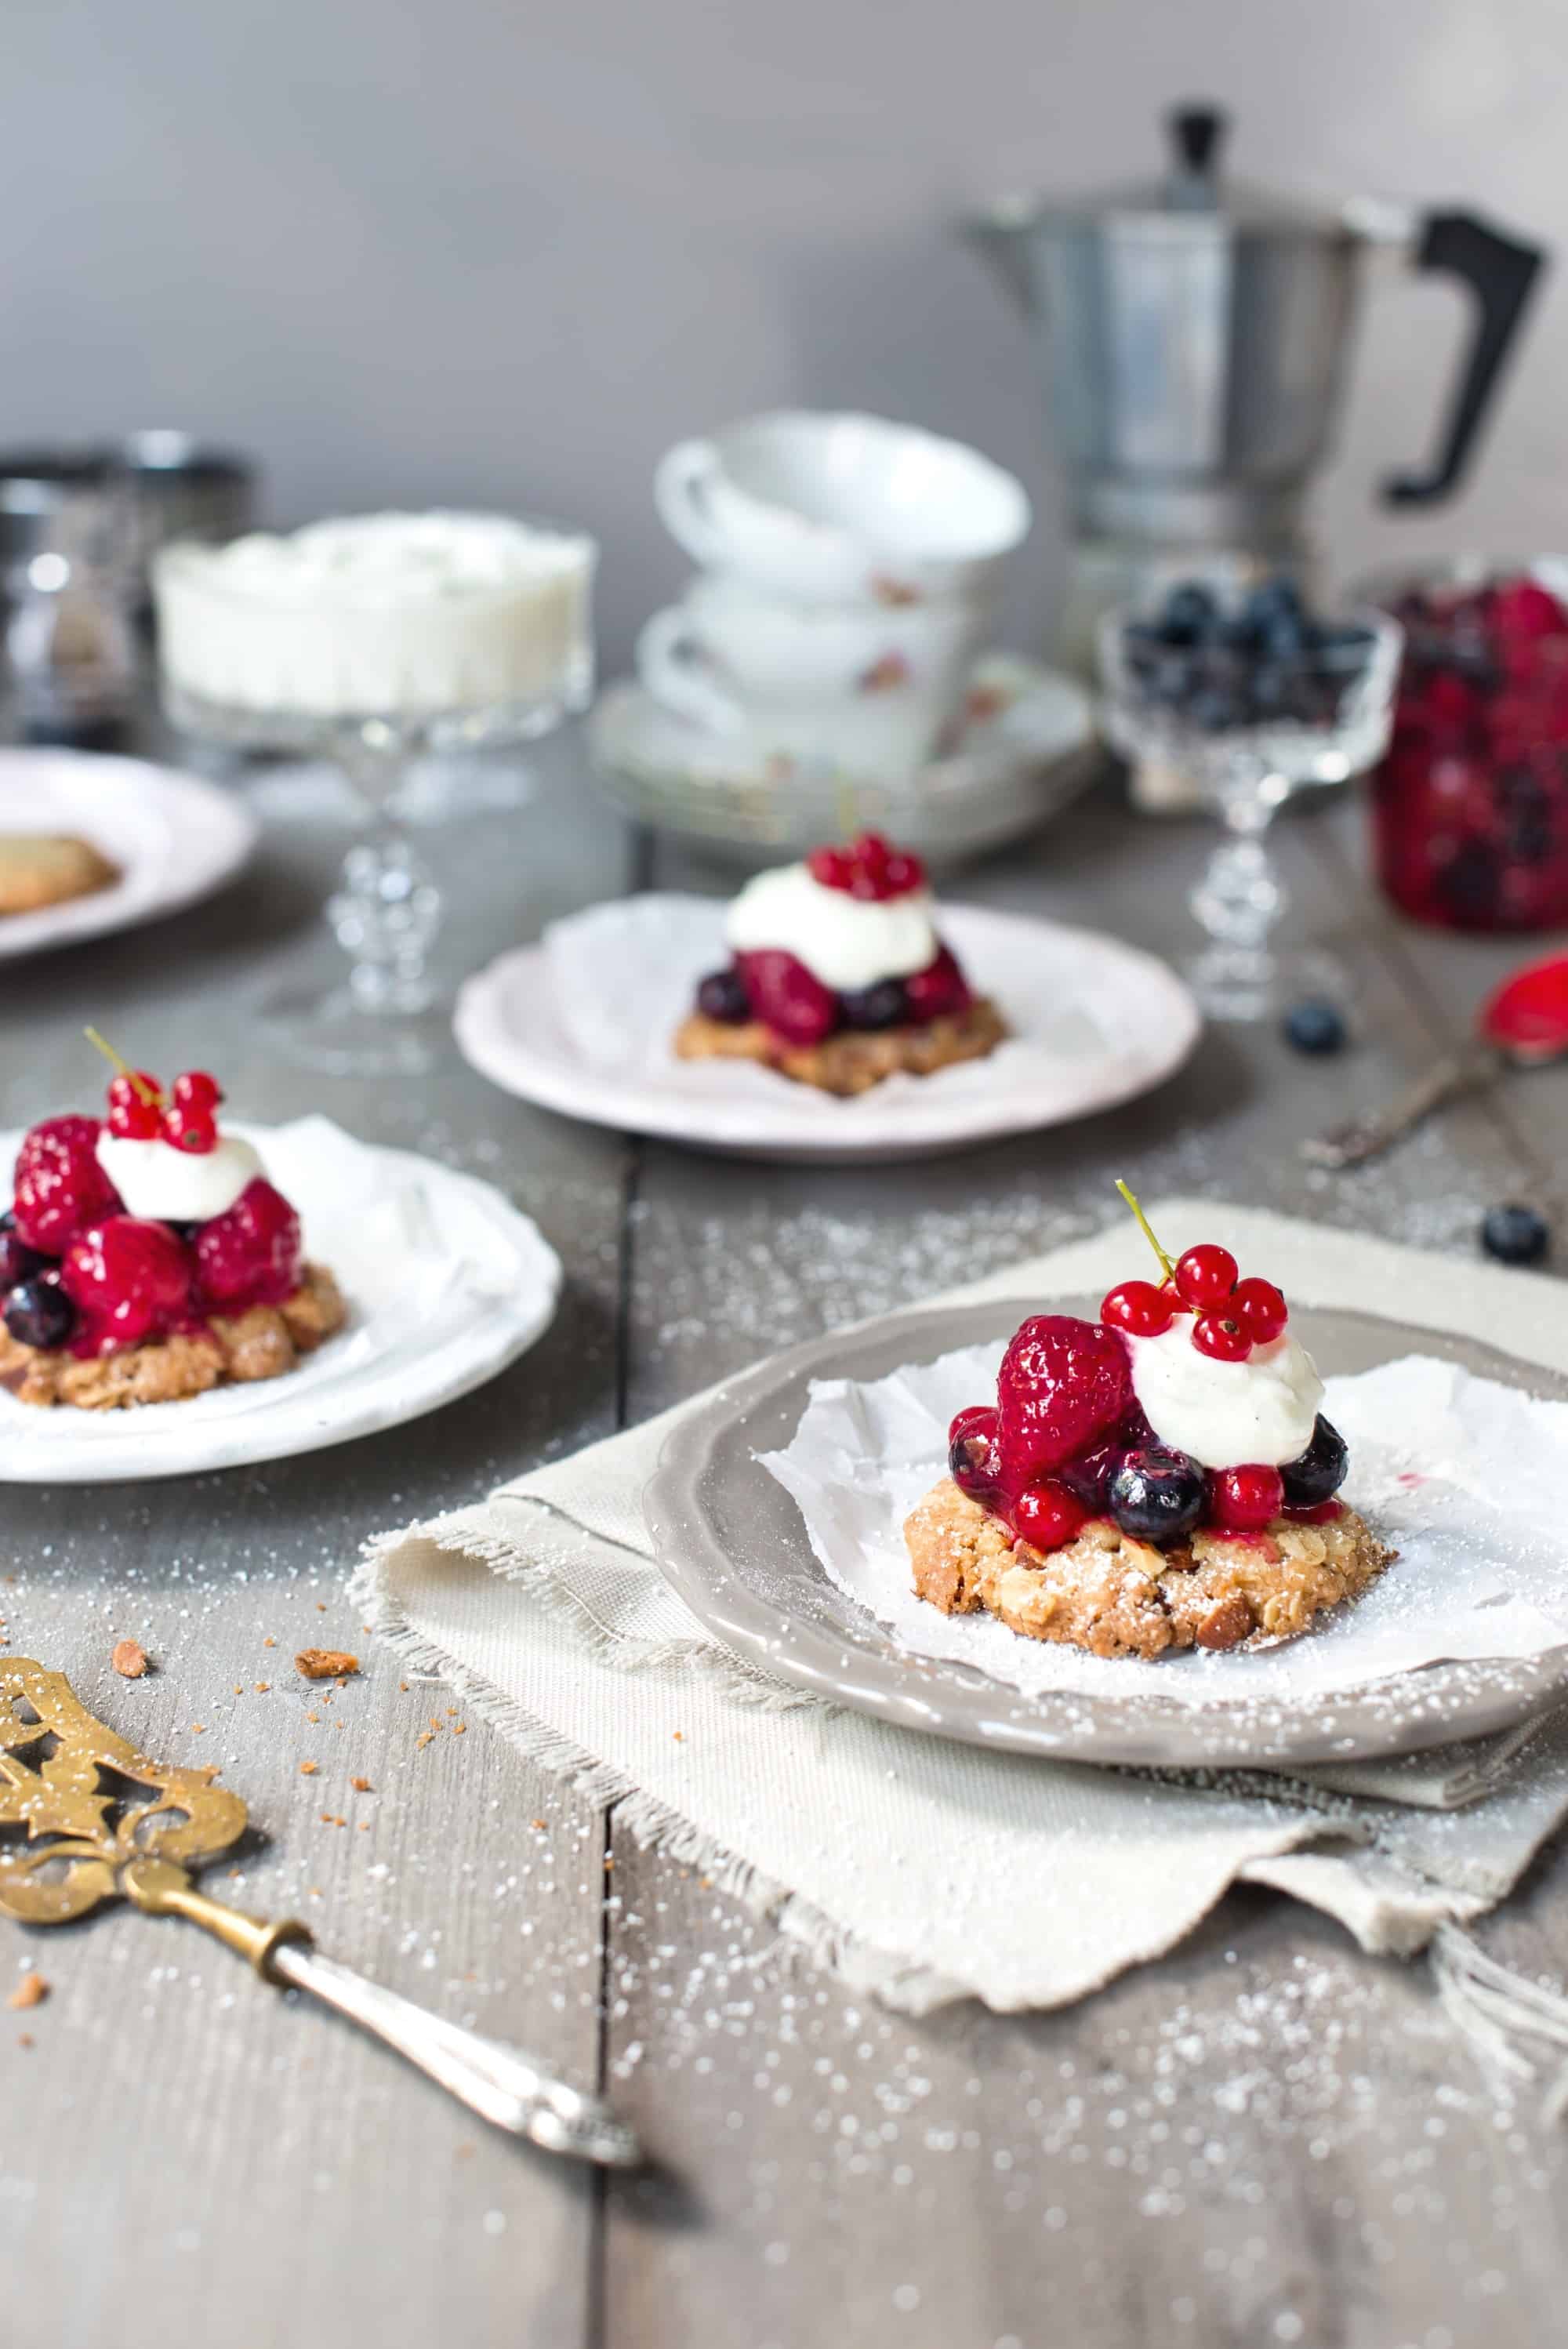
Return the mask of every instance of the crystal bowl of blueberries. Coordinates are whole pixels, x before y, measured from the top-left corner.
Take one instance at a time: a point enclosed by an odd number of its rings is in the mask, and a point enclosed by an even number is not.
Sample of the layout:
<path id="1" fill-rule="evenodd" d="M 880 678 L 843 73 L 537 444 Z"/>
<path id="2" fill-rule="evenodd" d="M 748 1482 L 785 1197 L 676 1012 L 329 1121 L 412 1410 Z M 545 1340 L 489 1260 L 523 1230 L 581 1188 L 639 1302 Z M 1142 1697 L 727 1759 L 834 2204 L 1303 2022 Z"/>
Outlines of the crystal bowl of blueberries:
<path id="1" fill-rule="evenodd" d="M 1305 788 L 1343 781 L 1375 764 L 1387 745 L 1403 636 L 1398 620 L 1371 607 L 1328 615 L 1313 610 L 1294 579 L 1279 574 L 1227 595 L 1202 579 L 1179 582 L 1154 611 L 1112 611 L 1101 623 L 1099 642 L 1104 731 L 1114 746 L 1133 761 L 1161 762 L 1190 777 L 1227 833 L 1189 899 L 1209 943 L 1188 970 L 1198 997 L 1211 1016 L 1243 1019 L 1264 1018 L 1278 999 L 1282 981 L 1271 938 L 1287 899 L 1266 848 L 1269 825 L 1286 799 Z"/>

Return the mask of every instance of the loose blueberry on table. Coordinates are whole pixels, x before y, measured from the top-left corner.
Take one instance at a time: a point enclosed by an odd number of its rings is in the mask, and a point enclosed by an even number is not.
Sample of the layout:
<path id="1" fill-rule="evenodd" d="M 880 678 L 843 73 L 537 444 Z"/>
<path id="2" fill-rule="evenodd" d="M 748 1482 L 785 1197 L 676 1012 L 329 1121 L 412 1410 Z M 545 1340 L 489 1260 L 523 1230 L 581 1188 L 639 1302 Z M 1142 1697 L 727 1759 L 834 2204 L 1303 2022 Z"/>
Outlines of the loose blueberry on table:
<path id="1" fill-rule="evenodd" d="M 0 1220 L 0 1381 L 28 1403 L 68 1402 L 93 1409 L 181 1397 L 223 1381 L 276 1375 L 341 1324 L 344 1310 L 330 1275 L 304 1263 L 298 1214 L 268 1181 L 253 1144 L 219 1130 L 222 1087 L 206 1071 L 184 1071 L 166 1092 L 149 1071 L 131 1070 L 91 1030 L 92 1039 L 117 1065 L 103 1120 L 72 1113 L 45 1120 L 26 1133 L 15 1162 L 13 1205 Z"/>
<path id="2" fill-rule="evenodd" d="M 694 1012 L 674 1039 L 678 1058 L 748 1059 L 831 1093 L 857 1093 L 899 1071 L 923 1076 L 953 1061 L 992 1051 L 1005 1031 L 993 1005 L 975 996 L 955 957 L 936 934 L 931 890 L 922 860 L 869 832 L 847 845 L 819 847 L 799 864 L 763 872 L 743 889 L 726 918 L 732 959 L 698 981 Z"/>
<path id="3" fill-rule="evenodd" d="M 1349 1466 L 1345 1442 L 1318 1408 L 1323 1390 L 1314 1364 L 1289 1330 L 1289 1309 L 1280 1288 L 1211 1241 L 1168 1258 L 1126 1186 L 1119 1186 L 1159 1257 L 1160 1279 L 1127 1278 L 1106 1295 L 1098 1322 L 1059 1313 L 1033 1316 L 1019 1327 L 1002 1358 L 995 1402 L 960 1411 L 949 1430 L 948 1476 L 913 1514 L 905 1527 L 919 1593 L 951 1613 L 985 1607 L 1016 1630 L 1111 1654 L 1155 1655 L 1178 1647 L 1232 1648 L 1251 1638 L 1289 1636 L 1370 1582 L 1390 1555 L 1336 1496 Z"/>

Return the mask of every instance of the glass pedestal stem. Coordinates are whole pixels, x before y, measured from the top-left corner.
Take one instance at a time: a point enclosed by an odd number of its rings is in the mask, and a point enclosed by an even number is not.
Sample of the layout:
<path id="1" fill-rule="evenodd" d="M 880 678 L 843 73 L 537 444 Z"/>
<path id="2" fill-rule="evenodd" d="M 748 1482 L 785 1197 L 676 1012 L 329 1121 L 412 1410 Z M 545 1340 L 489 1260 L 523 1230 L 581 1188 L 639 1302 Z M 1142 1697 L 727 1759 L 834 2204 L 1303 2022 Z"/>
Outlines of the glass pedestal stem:
<path id="1" fill-rule="evenodd" d="M 390 803 L 415 746 L 392 721 L 370 719 L 345 732 L 337 751 L 345 771 L 368 814 L 366 834 L 347 852 L 340 888 L 328 903 L 328 916 L 341 947 L 351 959 L 347 984 L 354 1001 L 365 1013 L 397 1019 L 428 1010 L 435 996 L 427 963 L 441 921 L 440 895 L 427 868 L 390 812 Z"/>
<path id="2" fill-rule="evenodd" d="M 1194 965 L 1191 976 L 1204 1008 L 1214 1017 L 1250 1019 L 1266 1014 L 1277 974 L 1269 941 L 1288 899 L 1268 851 L 1267 837 L 1274 817 L 1289 793 L 1289 781 L 1259 760 L 1233 760 L 1212 786 L 1211 799 L 1228 836 L 1213 854 L 1190 898 L 1191 909 L 1212 942 Z"/>

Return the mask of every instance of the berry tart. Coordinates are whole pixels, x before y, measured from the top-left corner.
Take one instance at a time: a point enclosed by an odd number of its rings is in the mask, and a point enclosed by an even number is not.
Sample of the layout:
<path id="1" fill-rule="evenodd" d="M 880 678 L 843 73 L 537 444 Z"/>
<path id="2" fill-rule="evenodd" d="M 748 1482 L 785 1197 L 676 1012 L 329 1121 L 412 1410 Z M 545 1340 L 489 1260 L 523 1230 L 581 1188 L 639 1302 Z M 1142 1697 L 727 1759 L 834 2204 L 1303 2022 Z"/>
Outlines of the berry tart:
<path id="1" fill-rule="evenodd" d="M 68 1114 L 46 1120 L 26 1133 L 15 1164 L 14 1203 L 0 1222 L 0 1383 L 26 1404 L 105 1410 L 186 1399 L 226 1382 L 248 1382 L 282 1375 L 343 1326 L 346 1307 L 330 1271 L 304 1260 L 299 1216 L 269 1181 L 253 1143 L 218 1128 L 222 1092 L 212 1077 L 200 1071 L 178 1076 L 168 1096 L 151 1075 L 122 1068 L 108 1091 L 107 1119 Z"/>
<path id="2" fill-rule="evenodd" d="M 1156 1245 L 1165 1279 L 1125 1281 L 1105 1298 L 1099 1322 L 1051 1313 L 1025 1320 L 1001 1362 L 996 1403 L 962 1410 L 950 1425 L 949 1473 L 914 1509 L 903 1526 L 918 1595 L 947 1614 L 986 1609 L 1023 1636 L 1075 1645 L 1099 1656 L 1151 1659 L 1194 1646 L 1217 1651 L 1295 1637 L 1325 1611 L 1361 1594 L 1395 1556 L 1336 1495 L 1347 1470 L 1346 1444 L 1319 1410 L 1325 1390 L 1311 1358 L 1289 1331 L 1286 1299 L 1270 1280 L 1246 1278 L 1222 1246 L 1199 1245 L 1171 1264 Z"/>
<path id="3" fill-rule="evenodd" d="M 937 936 L 932 894 L 921 859 L 869 833 L 847 846 L 818 848 L 802 863 L 764 872 L 747 884 L 730 905 L 726 927 L 732 960 L 700 981 L 695 1009 L 676 1033 L 677 1058 L 745 1059 L 837 1096 L 856 1096 L 897 1072 L 920 1076 L 991 1053 L 1007 1032 L 995 1004 L 973 993 L 956 959 Z"/>

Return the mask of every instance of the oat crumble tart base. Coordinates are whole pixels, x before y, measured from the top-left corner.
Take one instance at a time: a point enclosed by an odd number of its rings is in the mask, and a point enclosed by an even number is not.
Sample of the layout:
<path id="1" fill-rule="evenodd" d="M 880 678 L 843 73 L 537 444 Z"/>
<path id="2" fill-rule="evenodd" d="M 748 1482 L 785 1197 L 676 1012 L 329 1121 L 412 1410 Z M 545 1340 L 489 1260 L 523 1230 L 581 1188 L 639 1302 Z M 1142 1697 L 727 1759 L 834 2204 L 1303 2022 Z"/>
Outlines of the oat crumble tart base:
<path id="1" fill-rule="evenodd" d="M 254 1382 L 284 1375 L 343 1326 L 347 1310 L 333 1274 L 324 1267 L 307 1263 L 299 1288 L 278 1307 L 256 1306 L 235 1317 L 212 1316 L 200 1333 L 172 1336 L 99 1358 L 80 1360 L 67 1352 L 38 1350 L 16 1342 L 0 1325 L 0 1383 L 26 1404 L 45 1408 L 57 1404 L 101 1412 L 188 1399 L 222 1384 Z"/>
<path id="2" fill-rule="evenodd" d="M 1004 1019 L 989 999 L 976 999 L 963 1012 L 943 1015 L 924 1025 L 904 1025 L 879 1031 L 845 1030 L 813 1047 L 784 1045 L 761 1021 L 723 1022 L 695 1011 L 676 1032 L 673 1048 L 677 1058 L 743 1060 L 772 1068 L 786 1077 L 842 1098 L 861 1094 L 895 1073 L 925 1076 L 949 1065 L 988 1056 L 1008 1034 Z"/>
<path id="3" fill-rule="evenodd" d="M 1262 1535 L 1239 1536 L 1200 1530 L 1189 1543 L 1164 1551 L 1140 1543 L 1104 1517 L 1087 1522 L 1072 1543 L 1044 1555 L 1021 1539 L 1013 1544 L 1001 1520 L 944 1477 L 908 1516 L 903 1526 L 917 1594 L 946 1614 L 987 1610 L 1021 1636 L 1076 1646 L 1099 1657 L 1151 1659 L 1197 1646 L 1220 1651 L 1293 1638 L 1306 1630 L 1318 1615 L 1360 1595 L 1396 1556 L 1351 1508 L 1323 1526 L 1278 1517 Z"/>

